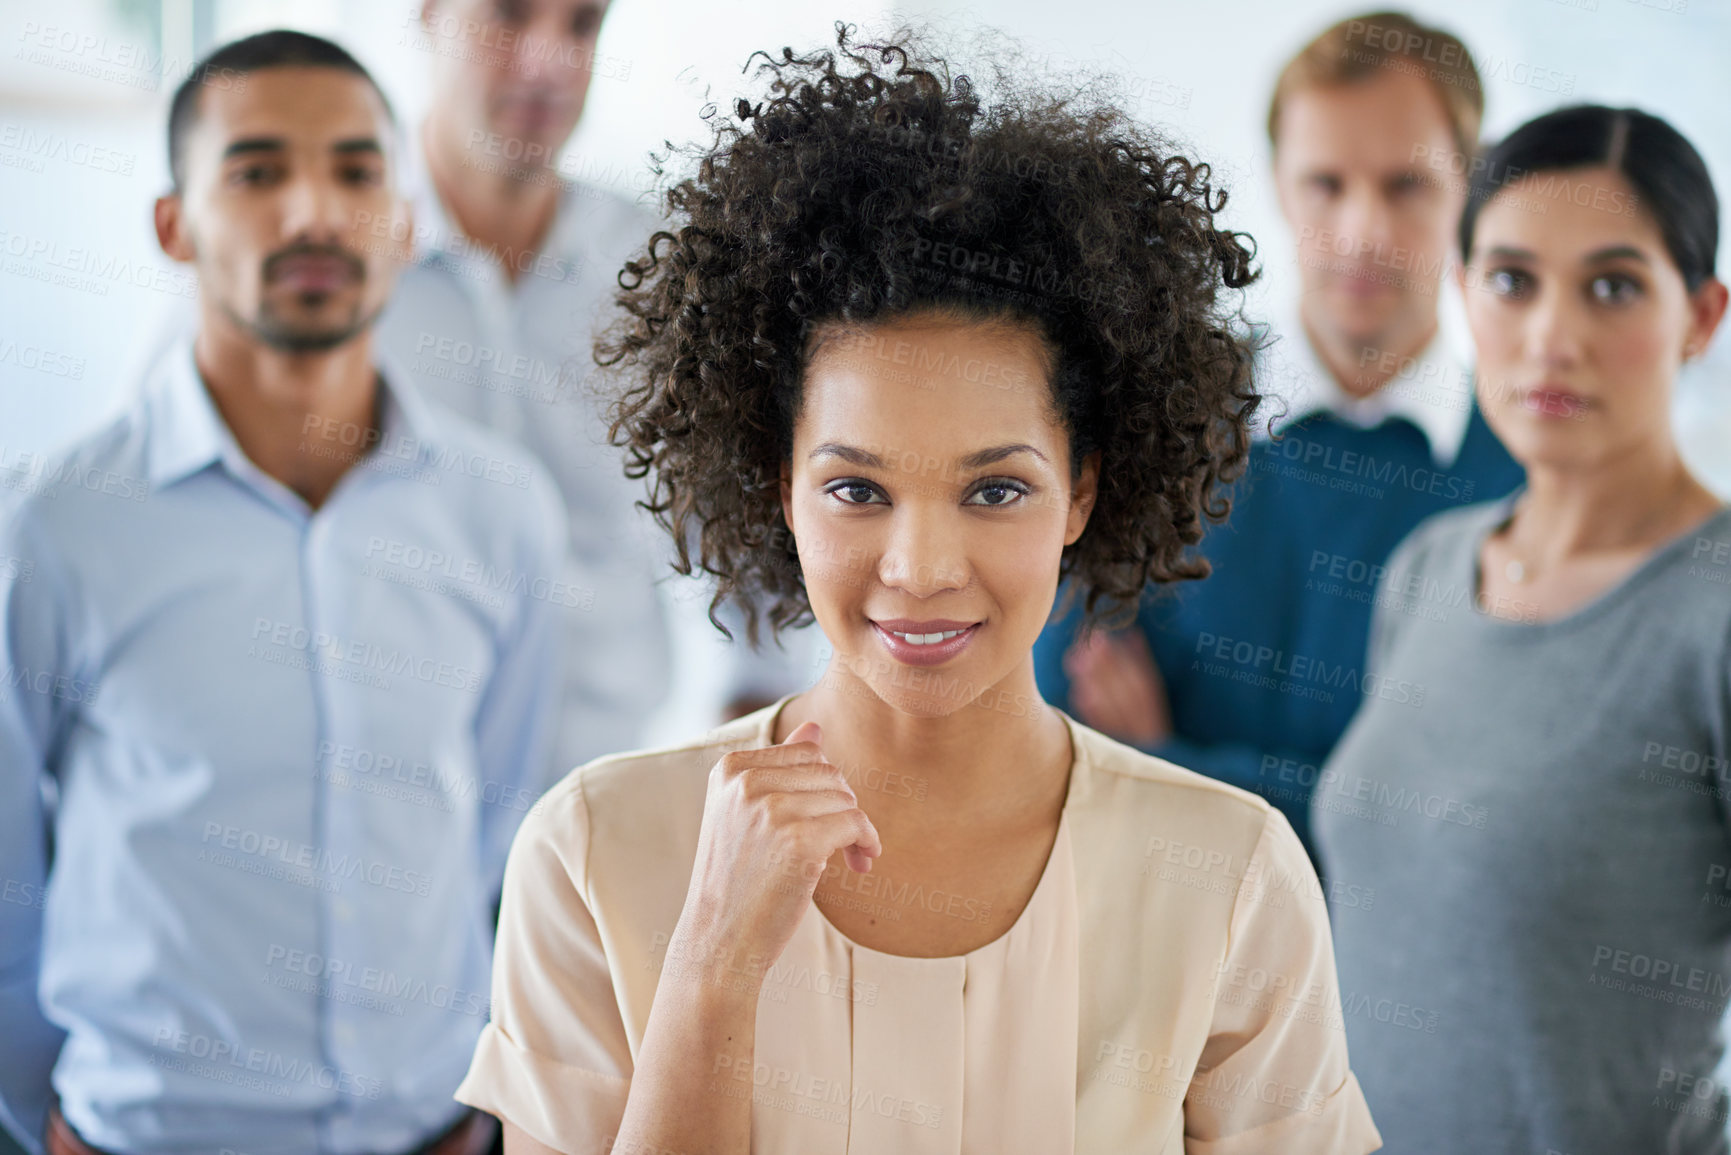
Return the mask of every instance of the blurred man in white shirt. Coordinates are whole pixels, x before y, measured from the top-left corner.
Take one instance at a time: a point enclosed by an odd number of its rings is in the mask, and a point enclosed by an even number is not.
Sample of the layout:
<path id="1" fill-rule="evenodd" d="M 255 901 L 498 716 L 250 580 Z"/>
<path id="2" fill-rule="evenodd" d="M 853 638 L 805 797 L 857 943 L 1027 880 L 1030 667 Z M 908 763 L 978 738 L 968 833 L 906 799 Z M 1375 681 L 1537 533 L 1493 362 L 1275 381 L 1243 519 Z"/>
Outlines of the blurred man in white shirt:
<path id="1" fill-rule="evenodd" d="M 584 595 L 563 613 L 566 676 L 555 742 L 556 773 L 598 756 L 643 745 L 645 723 L 664 698 L 673 669 L 667 614 L 653 582 L 667 572 L 647 515 L 632 507 L 644 487 L 624 478 L 622 454 L 605 443 L 605 423 L 588 391 L 592 337 L 624 262 L 662 223 L 618 190 L 571 178 L 555 167 L 560 151 L 578 124 L 593 75 L 628 76 L 629 62 L 595 52 L 607 5 L 601 0 L 429 0 L 421 9 L 416 41 L 430 56 L 432 91 L 429 114 L 411 135 L 407 183 L 415 202 L 415 265 L 406 271 L 380 325 L 380 339 L 425 393 L 526 446 L 542 460 L 562 492 L 571 517 L 566 582 Z"/>

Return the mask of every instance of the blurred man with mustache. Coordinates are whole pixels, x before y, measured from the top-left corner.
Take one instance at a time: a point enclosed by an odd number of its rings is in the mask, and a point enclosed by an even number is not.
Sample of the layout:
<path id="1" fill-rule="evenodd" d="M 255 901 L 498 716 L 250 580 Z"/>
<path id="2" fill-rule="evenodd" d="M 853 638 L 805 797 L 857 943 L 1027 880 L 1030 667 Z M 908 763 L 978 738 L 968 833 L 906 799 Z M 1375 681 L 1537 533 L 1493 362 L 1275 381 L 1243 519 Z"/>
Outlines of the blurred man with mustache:
<path id="1" fill-rule="evenodd" d="M 1458 38 L 1394 11 L 1344 18 L 1319 34 L 1286 64 L 1277 81 L 1266 121 L 1279 207 L 1294 235 L 1300 297 L 1283 310 L 1256 372 L 1258 391 L 1274 395 L 1277 440 L 1257 442 L 1227 524 L 1208 531 L 1200 551 L 1214 567 L 1208 579 L 1141 604 L 1134 630 L 1079 639 L 1068 618 L 1049 627 L 1035 651 L 1041 693 L 1088 724 L 1152 753 L 1264 795 L 1284 812 L 1314 856 L 1308 816 L 1323 762 L 1365 696 L 1381 696 L 1420 708 L 1425 688 L 1382 684 L 1364 670 L 1372 600 L 1387 555 L 1421 519 L 1442 509 L 1506 495 L 1523 476 L 1476 409 L 1464 338 L 1447 332 L 1439 305 L 1483 111 L 1483 89 L 1470 53 Z M 1329 896 L 1346 902 L 1375 880 L 1337 880 Z"/>
<path id="2" fill-rule="evenodd" d="M 0 904 L 0 1118 L 30 1152 L 465 1153 L 487 1150 L 494 1124 L 451 1100 L 486 1016 L 493 918 L 509 839 L 541 788 L 558 681 L 555 616 L 574 594 L 560 579 L 564 515 L 556 490 L 523 451 L 426 399 L 374 347 L 373 333 L 408 244 L 367 244 L 357 220 L 411 221 L 396 189 L 391 110 L 371 78 L 343 49 L 312 36 L 272 31 L 217 49 L 175 94 L 168 127 L 173 190 L 155 205 L 162 249 L 198 272 L 198 331 L 166 356 L 131 410 L 7 493 L 0 522 L 0 869 L 9 901 Z"/>

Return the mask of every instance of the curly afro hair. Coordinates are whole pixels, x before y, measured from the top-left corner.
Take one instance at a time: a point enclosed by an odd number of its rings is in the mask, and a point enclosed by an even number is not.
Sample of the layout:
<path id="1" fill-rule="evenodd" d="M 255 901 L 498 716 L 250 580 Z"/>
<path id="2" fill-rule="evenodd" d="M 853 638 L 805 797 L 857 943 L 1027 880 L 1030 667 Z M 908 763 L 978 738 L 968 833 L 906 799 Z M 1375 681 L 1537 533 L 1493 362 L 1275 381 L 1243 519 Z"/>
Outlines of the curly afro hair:
<path id="1" fill-rule="evenodd" d="M 653 476 L 643 507 L 675 538 L 679 574 L 699 566 L 717 579 L 709 620 L 726 599 L 738 600 L 754 647 L 762 612 L 776 631 L 813 621 L 798 557 L 779 500 L 780 469 L 790 458 L 806 363 L 827 331 L 860 329 L 924 312 L 1036 326 L 1049 353 L 1051 411 L 1067 434 L 1075 471 L 1089 452 L 1101 453 L 1098 497 L 1084 533 L 1062 553 L 1060 576 L 1085 592 L 1084 619 L 1110 625 L 1130 615 L 1147 585 L 1207 576 L 1207 562 L 1184 551 L 1229 510 L 1229 483 L 1243 473 L 1258 396 L 1250 385 L 1255 345 L 1235 293 L 1257 277 L 1249 237 L 1216 226 L 1227 196 L 1211 186 L 1210 171 L 1100 97 L 1031 85 L 1015 61 L 995 65 L 992 103 L 905 28 L 882 43 L 851 44 L 852 26 L 837 24 L 836 51 L 753 53 L 767 98 L 714 119 L 714 143 L 694 148 L 695 174 L 666 187 L 665 204 L 678 228 L 657 232 L 619 275 L 618 318 L 595 342 L 596 363 L 609 368 L 609 441 L 627 450 L 627 477 Z"/>

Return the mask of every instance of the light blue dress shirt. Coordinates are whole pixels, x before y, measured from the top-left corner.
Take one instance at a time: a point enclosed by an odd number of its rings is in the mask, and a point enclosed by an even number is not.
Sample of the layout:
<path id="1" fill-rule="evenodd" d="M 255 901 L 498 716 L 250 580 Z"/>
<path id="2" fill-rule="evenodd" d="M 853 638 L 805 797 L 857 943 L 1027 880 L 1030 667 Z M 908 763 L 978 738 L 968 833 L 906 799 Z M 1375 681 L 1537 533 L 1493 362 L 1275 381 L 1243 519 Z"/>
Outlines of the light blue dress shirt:
<path id="1" fill-rule="evenodd" d="M 561 615 L 587 612 L 561 575 L 565 516 L 555 486 L 522 450 L 417 395 L 384 363 L 381 436 L 316 511 L 245 458 L 198 377 L 187 342 L 166 359 L 130 411 L 53 462 L 0 448 L 0 1119 L 36 1151 L 53 1085 L 68 1121 L 92 1144 L 126 1152 L 365 1153 L 410 1150 L 453 1122 L 463 1109 L 452 1100 L 488 1011 L 492 917 L 511 836 L 543 788 L 557 693 Z M 356 429 L 316 425 L 302 433 L 318 450 L 352 453 L 367 442 Z"/>

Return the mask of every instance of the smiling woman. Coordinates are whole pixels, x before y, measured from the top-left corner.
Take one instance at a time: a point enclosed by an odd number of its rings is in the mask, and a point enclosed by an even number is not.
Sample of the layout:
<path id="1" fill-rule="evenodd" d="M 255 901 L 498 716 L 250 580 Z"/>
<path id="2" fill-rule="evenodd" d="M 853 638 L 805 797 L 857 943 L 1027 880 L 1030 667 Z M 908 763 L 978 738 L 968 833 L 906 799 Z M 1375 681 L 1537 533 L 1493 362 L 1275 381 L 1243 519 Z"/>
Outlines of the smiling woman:
<path id="1" fill-rule="evenodd" d="M 759 54 L 766 99 L 740 102 L 668 197 L 679 227 L 656 235 L 623 275 L 619 323 L 597 352 L 617 373 L 612 428 L 687 574 L 702 568 L 742 607 L 754 642 L 763 608 L 774 631 L 815 619 L 836 652 L 819 684 L 680 747 L 606 757 L 578 769 L 542 801 L 514 845 L 502 904 L 491 1022 L 458 1097 L 502 1116 L 511 1151 L 960 1152 L 1187 1151 L 1367 1152 L 1378 1140 L 1346 1058 L 1326 915 L 1316 877 L 1285 819 L 1258 798 L 1115 743 L 1040 701 L 1030 656 L 1063 576 L 1073 576 L 1091 618 L 1132 607 L 1147 583 L 1206 576 L 1186 554 L 1244 462 L 1257 398 L 1234 292 L 1253 278 L 1246 238 L 1221 228 L 1209 171 L 1086 90 L 1032 85 L 1019 62 L 1000 60 L 985 91 L 904 32 L 883 44 L 855 44 L 842 26 L 835 52 Z"/>

